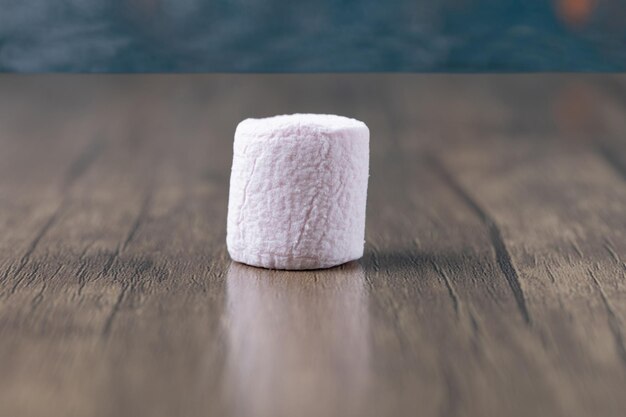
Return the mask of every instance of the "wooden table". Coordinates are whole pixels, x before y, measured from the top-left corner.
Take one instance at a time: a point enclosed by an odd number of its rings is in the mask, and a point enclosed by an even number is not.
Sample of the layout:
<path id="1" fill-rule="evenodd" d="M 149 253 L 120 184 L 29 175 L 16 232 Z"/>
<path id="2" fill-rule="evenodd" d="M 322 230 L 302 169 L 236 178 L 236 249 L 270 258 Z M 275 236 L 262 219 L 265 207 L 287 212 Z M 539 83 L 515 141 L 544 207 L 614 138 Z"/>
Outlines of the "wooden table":
<path id="1" fill-rule="evenodd" d="M 109 76 L 53 75 L 31 76 L 1 75 L 0 80 L 0 416 L 584 416 L 624 416 L 626 410 L 626 75 L 171 75 Z M 231 264 L 224 245 L 232 137 L 237 122 L 246 117 L 308 111 L 338 113 L 362 119 L 371 127 L 371 169 L 364 259 L 328 271 L 278 272 Z"/>

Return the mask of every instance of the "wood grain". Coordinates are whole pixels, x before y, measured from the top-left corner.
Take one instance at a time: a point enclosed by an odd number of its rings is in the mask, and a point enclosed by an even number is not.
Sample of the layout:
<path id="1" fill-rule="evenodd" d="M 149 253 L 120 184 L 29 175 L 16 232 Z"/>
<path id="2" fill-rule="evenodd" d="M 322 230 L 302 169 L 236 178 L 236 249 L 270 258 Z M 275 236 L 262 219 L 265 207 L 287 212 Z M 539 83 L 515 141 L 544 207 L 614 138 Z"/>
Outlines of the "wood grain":
<path id="1" fill-rule="evenodd" d="M 79 75 L 0 76 L 0 416 L 381 416 L 528 416 L 622 416 L 626 405 L 626 194 L 626 77 L 617 75 L 325 75 Z M 231 263 L 225 249 L 225 225 L 233 130 L 244 117 L 308 111 L 345 114 L 366 121 L 372 132 L 366 254 L 362 260 L 329 270 L 305 272 L 270 271 Z"/>

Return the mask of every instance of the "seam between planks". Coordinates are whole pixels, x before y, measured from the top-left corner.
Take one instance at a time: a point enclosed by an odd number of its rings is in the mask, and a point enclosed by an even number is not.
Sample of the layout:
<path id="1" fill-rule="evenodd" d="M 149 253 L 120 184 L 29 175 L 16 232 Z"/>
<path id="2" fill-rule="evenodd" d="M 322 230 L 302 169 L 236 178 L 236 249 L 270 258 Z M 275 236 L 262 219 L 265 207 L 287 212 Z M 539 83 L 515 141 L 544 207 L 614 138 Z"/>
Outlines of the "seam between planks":
<path id="1" fill-rule="evenodd" d="M 444 181 L 465 203 L 474 213 L 478 217 L 488 230 L 491 244 L 495 252 L 496 261 L 512 292 L 517 306 L 522 318 L 527 325 L 532 325 L 532 320 L 529 313 L 523 290 L 520 283 L 518 273 L 513 265 L 511 257 L 506 246 L 500 230 L 496 223 L 488 214 L 466 191 L 443 165 L 438 159 L 430 155 L 427 159 L 433 169 Z"/>

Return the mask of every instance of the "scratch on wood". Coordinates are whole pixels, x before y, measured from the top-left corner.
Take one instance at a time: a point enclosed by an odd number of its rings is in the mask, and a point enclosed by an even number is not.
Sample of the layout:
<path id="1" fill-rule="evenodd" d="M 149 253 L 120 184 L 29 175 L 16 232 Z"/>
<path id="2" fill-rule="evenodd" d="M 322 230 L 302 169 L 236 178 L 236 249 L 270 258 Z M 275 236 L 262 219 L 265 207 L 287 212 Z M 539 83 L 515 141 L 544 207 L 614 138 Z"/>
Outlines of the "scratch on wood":
<path id="1" fill-rule="evenodd" d="M 79 297 L 82 295 L 82 292 L 86 284 L 86 278 L 88 271 L 87 266 L 89 262 L 86 256 L 88 251 L 94 243 L 94 241 L 92 241 L 85 246 L 83 250 L 79 256 L 81 263 L 77 272 L 78 284 L 78 288 L 77 293 Z"/>
<path id="2" fill-rule="evenodd" d="M 570 243 L 573 248 L 577 254 L 581 259 L 583 258 L 583 254 L 580 248 L 574 239 L 570 239 Z"/>
<path id="3" fill-rule="evenodd" d="M 371 260 L 375 271 L 379 273 L 381 268 L 380 263 L 378 251 L 374 248 L 372 248 L 371 256 Z"/>
<path id="4" fill-rule="evenodd" d="M 619 257 L 614 248 L 610 239 L 606 238 L 605 239 L 604 247 L 615 261 L 619 264 L 621 263 L 620 257 Z"/>
<path id="5" fill-rule="evenodd" d="M 547 265 L 546 267 L 546 271 L 549 278 L 552 283 L 552 284 L 556 284 L 556 279 L 553 273 L 549 267 Z"/>
<path id="6" fill-rule="evenodd" d="M 86 277 L 88 272 L 87 265 L 86 261 L 83 261 L 80 266 L 78 271 L 77 272 L 78 284 L 78 288 L 77 293 L 79 297 L 82 296 L 82 292 L 86 284 Z"/>
<path id="7" fill-rule="evenodd" d="M 448 276 L 445 272 L 435 261 L 431 261 L 431 265 L 438 275 L 443 278 L 444 283 L 447 289 L 449 295 L 452 301 L 454 311 L 458 320 L 459 317 L 459 298 Z"/>
<path id="8" fill-rule="evenodd" d="M 122 288 L 105 322 L 102 332 L 102 337 L 107 338 L 111 332 L 112 326 L 119 311 L 122 303 L 127 293 L 130 286 L 130 283 L 125 283 Z"/>
<path id="9" fill-rule="evenodd" d="M 519 279 L 517 272 L 513 265 L 510 255 L 507 249 L 500 231 L 497 225 L 480 205 L 473 199 L 440 162 L 434 157 L 429 157 L 428 159 L 434 169 L 449 186 L 458 195 L 483 223 L 487 227 L 492 245 L 494 249 L 497 263 L 507 282 L 513 294 L 519 311 L 524 321 L 527 325 L 531 325 L 532 321 L 527 306 L 524 294 Z"/>
<path id="10" fill-rule="evenodd" d="M 604 290 L 594 273 L 591 269 L 588 270 L 589 274 L 600 295 L 602 301 L 607 313 L 609 329 L 612 333 L 617 353 L 623 364 L 626 365 L 626 345 L 624 341 L 624 336 L 621 329 L 621 320 L 617 315 L 608 299 Z"/>
<path id="11" fill-rule="evenodd" d="M 127 246 L 134 238 L 140 226 L 147 214 L 152 198 L 152 188 L 150 188 L 144 197 L 139 212 L 134 221 L 119 251 L 123 251 Z"/>
<path id="12" fill-rule="evenodd" d="M 34 312 L 44 299 L 44 293 L 47 286 L 47 283 L 44 282 L 39 292 L 33 298 L 31 302 L 31 314 Z"/>

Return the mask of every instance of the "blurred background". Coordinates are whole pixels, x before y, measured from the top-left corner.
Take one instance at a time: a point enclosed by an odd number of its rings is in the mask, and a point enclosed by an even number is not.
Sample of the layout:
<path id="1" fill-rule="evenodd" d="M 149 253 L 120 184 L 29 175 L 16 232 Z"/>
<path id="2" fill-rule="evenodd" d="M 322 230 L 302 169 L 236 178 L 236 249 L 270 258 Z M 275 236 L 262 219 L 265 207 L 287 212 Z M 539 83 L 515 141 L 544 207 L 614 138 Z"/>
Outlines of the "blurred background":
<path id="1" fill-rule="evenodd" d="M 0 71 L 7 72 L 266 72 L 377 71 L 513 72 L 520 71 L 625 71 L 626 65 L 626 0 L 397 0 L 391 1 L 369 0 L 109 0 L 0 0 Z"/>

